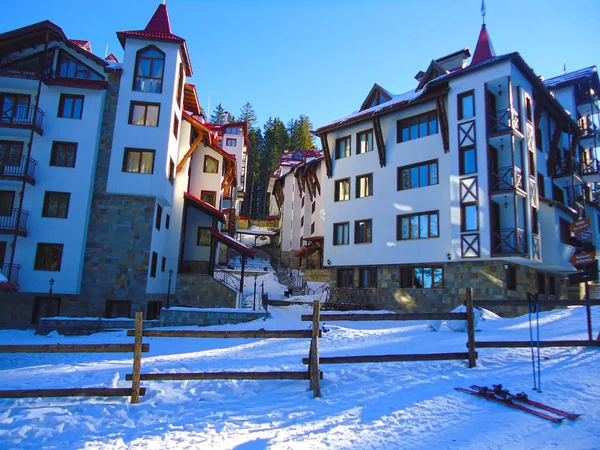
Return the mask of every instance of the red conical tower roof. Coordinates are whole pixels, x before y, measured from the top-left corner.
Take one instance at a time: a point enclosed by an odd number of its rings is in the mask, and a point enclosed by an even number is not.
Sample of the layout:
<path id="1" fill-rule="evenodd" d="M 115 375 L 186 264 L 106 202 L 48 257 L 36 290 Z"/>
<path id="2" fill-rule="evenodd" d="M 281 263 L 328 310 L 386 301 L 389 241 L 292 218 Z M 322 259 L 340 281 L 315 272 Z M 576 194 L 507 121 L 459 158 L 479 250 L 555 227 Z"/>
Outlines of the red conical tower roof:
<path id="1" fill-rule="evenodd" d="M 168 34 L 171 34 L 171 30 L 170 23 L 167 11 L 166 4 L 161 4 L 157 9 L 149 22 L 146 27 L 144 31 Z"/>
<path id="2" fill-rule="evenodd" d="M 485 23 L 484 25 L 483 23 L 474 53 L 473 57 L 470 64 L 474 65 L 492 58 L 496 56 L 496 54 L 488 34 Z"/>

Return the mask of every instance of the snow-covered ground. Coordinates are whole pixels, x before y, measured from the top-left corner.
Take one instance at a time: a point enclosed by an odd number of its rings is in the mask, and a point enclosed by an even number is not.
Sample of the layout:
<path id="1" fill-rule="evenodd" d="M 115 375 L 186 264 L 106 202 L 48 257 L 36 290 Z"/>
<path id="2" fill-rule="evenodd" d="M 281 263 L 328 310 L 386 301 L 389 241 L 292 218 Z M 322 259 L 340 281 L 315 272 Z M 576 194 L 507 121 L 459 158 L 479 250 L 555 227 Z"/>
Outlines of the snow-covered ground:
<path id="1" fill-rule="evenodd" d="M 131 405 L 128 398 L 0 399 L 0 449 L 144 448 L 237 449 L 524 449 L 600 449 L 600 349 L 566 348 L 542 350 L 542 394 L 533 392 L 529 349 L 479 349 L 478 367 L 469 370 L 464 361 L 323 365 L 322 398 L 313 400 L 307 381 L 238 381 L 142 382 L 149 389 L 139 405 Z M 308 339 L 198 339 L 144 338 L 151 346 L 142 363 L 142 372 L 178 372 L 216 370 L 305 370 L 300 358 L 308 356 Z M 132 371 L 130 354 L 3 354 L 0 361 L 2 389 L 58 388 L 95 386 L 130 387 L 124 376 Z M 465 351 L 466 334 L 451 332 L 444 324 L 437 333 L 429 331 L 426 322 L 328 322 L 320 344 L 322 356 Z M 455 391 L 454 386 L 488 385 L 499 382 L 514 392 L 523 390 L 533 398 L 566 410 L 584 414 L 579 421 L 557 424 Z M 585 308 L 571 308 L 541 314 L 541 335 L 543 339 L 585 339 Z M 30 331 L 4 330 L 0 332 L 0 344 L 101 343 L 131 342 L 124 332 L 101 333 L 86 337 L 36 336 Z M 272 318 L 245 324 L 210 327 L 206 329 L 308 329 L 310 324 L 300 321 L 300 315 L 311 311 L 309 305 L 271 308 Z M 489 318 L 478 324 L 477 340 L 529 339 L 528 318 L 504 319 Z M 593 308 L 593 316 L 598 317 L 600 308 Z"/>

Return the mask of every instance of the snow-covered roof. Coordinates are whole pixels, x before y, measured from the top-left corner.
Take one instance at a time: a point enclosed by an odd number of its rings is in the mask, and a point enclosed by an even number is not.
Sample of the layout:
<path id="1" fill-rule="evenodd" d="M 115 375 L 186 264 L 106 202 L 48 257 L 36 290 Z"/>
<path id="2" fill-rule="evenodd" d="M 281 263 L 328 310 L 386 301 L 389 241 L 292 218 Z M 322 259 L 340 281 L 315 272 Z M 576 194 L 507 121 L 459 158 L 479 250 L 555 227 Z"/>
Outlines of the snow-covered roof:
<path id="1" fill-rule="evenodd" d="M 591 78 L 597 72 L 597 68 L 595 66 L 591 66 L 585 68 L 563 74 L 559 76 L 554 77 L 543 80 L 544 85 L 548 88 L 559 88 L 568 85 L 575 84 L 583 80 Z"/>

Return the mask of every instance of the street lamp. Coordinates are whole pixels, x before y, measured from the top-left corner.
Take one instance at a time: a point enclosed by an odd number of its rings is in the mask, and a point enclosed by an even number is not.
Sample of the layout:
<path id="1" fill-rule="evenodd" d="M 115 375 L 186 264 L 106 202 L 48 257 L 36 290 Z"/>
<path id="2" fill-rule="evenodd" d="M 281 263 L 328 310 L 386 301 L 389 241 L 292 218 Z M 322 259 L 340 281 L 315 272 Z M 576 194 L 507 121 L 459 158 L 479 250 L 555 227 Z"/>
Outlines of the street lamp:
<path id="1" fill-rule="evenodd" d="M 170 295 L 171 283 L 172 279 L 173 271 L 171 268 L 168 273 L 169 275 L 168 285 L 167 302 L 166 308 L 169 308 L 170 304 Z"/>
<path id="2" fill-rule="evenodd" d="M 253 306 L 253 310 L 255 310 L 256 304 L 256 286 L 258 274 L 256 272 L 254 275 L 254 293 Z"/>
<path id="3" fill-rule="evenodd" d="M 49 281 L 50 288 L 49 289 L 49 294 L 50 298 L 52 297 L 53 287 L 55 281 L 52 277 Z"/>

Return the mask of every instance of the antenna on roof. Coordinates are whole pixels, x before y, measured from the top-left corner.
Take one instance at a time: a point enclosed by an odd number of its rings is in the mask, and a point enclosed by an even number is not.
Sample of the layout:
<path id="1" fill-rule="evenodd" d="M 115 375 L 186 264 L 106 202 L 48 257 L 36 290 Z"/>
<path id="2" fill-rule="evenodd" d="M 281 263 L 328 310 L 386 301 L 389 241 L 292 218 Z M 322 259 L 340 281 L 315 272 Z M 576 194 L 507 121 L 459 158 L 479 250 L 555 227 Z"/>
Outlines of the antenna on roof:
<path id="1" fill-rule="evenodd" d="M 563 73 L 567 73 L 567 69 L 566 64 L 565 62 L 563 68 Z"/>
<path id="2" fill-rule="evenodd" d="M 109 46 L 107 43 L 105 53 L 105 59 L 108 55 L 108 50 Z"/>
<path id="3" fill-rule="evenodd" d="M 208 99 L 207 108 L 207 112 L 208 116 L 207 119 L 209 118 L 211 113 L 210 112 L 210 103 L 211 99 L 209 95 Z"/>
<path id="4" fill-rule="evenodd" d="M 482 17 L 483 25 L 485 25 L 485 20 L 486 10 L 484 0 L 482 0 L 481 7 L 481 13 Z"/>

